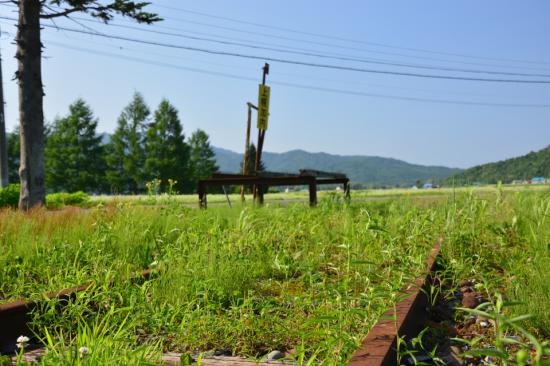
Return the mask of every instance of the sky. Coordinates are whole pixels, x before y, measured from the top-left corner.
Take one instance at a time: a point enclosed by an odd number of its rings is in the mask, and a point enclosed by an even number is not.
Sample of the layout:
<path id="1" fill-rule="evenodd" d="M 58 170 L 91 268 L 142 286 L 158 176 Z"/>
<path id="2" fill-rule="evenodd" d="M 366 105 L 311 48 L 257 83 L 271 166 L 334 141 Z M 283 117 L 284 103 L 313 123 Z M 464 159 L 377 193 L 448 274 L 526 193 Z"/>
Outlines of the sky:
<path id="1" fill-rule="evenodd" d="M 117 117 L 136 91 L 141 93 L 153 111 L 164 97 L 178 108 L 186 137 L 199 128 L 209 133 L 213 145 L 240 152 L 244 147 L 247 102 L 257 103 L 261 69 L 266 58 L 273 59 L 267 81 L 271 88 L 271 110 L 264 150 L 278 153 L 294 149 L 345 155 L 367 155 L 397 158 L 413 163 L 464 168 L 521 155 L 550 145 L 550 2 L 546 0 L 465 0 L 452 2 L 436 0 L 409 1 L 367 0 L 284 0 L 270 1 L 244 0 L 153 0 L 149 8 L 165 20 L 152 26 L 136 24 L 118 16 L 110 25 L 101 24 L 80 13 L 72 19 L 43 20 L 45 116 L 48 123 L 67 114 L 69 104 L 82 97 L 91 107 L 98 120 L 98 132 L 114 132 Z M 16 68 L 13 21 L 0 18 L 7 130 L 17 126 L 18 89 L 13 77 Z M 534 80 L 548 83 L 514 83 L 416 77 L 402 73 L 483 79 Z M 13 5 L 3 4 L 0 8 L 0 17 L 15 18 L 17 14 Z M 201 52 L 196 49 L 252 56 L 247 58 Z M 112 36 L 141 41 L 116 40 Z"/>

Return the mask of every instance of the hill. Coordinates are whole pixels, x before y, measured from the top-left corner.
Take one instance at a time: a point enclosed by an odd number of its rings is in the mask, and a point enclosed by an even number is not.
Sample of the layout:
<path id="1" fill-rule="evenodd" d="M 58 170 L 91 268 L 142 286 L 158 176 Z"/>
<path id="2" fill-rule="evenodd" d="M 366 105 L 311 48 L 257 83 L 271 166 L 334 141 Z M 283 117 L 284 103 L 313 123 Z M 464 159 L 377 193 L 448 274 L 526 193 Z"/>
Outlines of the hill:
<path id="1" fill-rule="evenodd" d="M 263 161 L 267 170 L 281 172 L 297 173 L 299 169 L 305 168 L 345 173 L 355 183 L 362 183 L 374 186 L 407 186 L 412 185 L 418 180 L 423 181 L 431 180 L 438 182 L 462 170 L 459 169 L 437 166 L 427 166 L 412 164 L 397 159 L 369 156 L 345 156 L 322 153 L 312 153 L 301 150 L 294 150 L 283 153 L 276 153 L 264 152 Z M 218 164 L 222 172 L 239 172 L 243 154 L 220 148 L 214 148 Z"/>
<path id="2" fill-rule="evenodd" d="M 493 184 L 498 182 L 509 183 L 515 180 L 527 180 L 536 177 L 550 177 L 550 145 L 545 148 L 536 152 L 531 152 L 526 155 L 497 162 L 476 166 L 463 171 L 447 179 L 446 183 L 450 184 L 454 181 L 458 185 L 477 183 L 486 183 Z"/>

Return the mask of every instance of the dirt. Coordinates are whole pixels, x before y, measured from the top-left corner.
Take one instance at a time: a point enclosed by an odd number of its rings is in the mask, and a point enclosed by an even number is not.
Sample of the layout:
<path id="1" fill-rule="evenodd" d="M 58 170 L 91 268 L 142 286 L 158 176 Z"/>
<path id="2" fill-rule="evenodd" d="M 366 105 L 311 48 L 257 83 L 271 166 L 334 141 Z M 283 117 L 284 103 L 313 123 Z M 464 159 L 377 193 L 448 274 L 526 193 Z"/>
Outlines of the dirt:
<path id="1" fill-rule="evenodd" d="M 437 296 L 429 310 L 429 318 L 426 329 L 420 341 L 408 340 L 409 351 L 413 353 L 402 358 L 401 365 L 441 365 L 468 366 L 487 365 L 490 360 L 463 357 L 464 352 L 468 350 L 468 346 L 453 339 L 458 338 L 468 340 L 485 335 L 492 331 L 492 325 L 487 321 L 474 317 L 464 317 L 457 314 L 457 307 L 474 308 L 486 301 L 482 293 L 476 291 L 474 281 L 463 280 L 458 290 L 452 291 L 448 286 L 437 279 L 432 279 L 432 283 L 441 288 L 441 295 Z"/>

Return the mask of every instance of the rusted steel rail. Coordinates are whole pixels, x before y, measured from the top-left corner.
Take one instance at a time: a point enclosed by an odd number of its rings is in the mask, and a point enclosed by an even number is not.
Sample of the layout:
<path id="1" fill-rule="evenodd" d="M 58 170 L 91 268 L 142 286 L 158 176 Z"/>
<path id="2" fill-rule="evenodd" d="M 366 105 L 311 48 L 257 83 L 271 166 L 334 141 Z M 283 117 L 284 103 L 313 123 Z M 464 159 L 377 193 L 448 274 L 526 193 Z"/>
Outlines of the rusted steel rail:
<path id="1" fill-rule="evenodd" d="M 415 279 L 411 287 L 404 289 L 404 293 L 408 295 L 406 299 L 398 303 L 395 308 L 385 313 L 383 319 L 378 322 L 370 331 L 364 340 L 361 348 L 355 352 L 347 366 L 393 366 L 397 365 L 397 355 L 396 350 L 398 337 L 414 337 L 424 328 L 428 319 L 428 314 L 427 307 L 429 304 L 427 295 L 422 290 L 423 286 L 427 286 L 430 274 L 435 270 L 436 263 L 436 259 L 440 251 L 441 246 L 438 242 L 433 248 L 427 261 L 427 271 L 421 276 Z"/>
<path id="2" fill-rule="evenodd" d="M 13 302 L 4 304 L 0 304 L 0 354 L 8 354 L 13 353 L 16 349 L 16 338 L 23 335 L 33 339 L 34 337 L 33 333 L 29 326 L 32 319 L 31 313 L 39 306 L 39 301 L 32 301 L 18 300 Z M 56 299 L 60 300 L 60 306 L 66 304 L 80 292 L 86 291 L 93 284 L 89 283 L 81 286 L 69 288 L 56 292 L 45 295 L 49 299 Z M 151 275 L 152 271 L 149 268 L 131 279 L 134 280 L 141 278 L 148 279 Z"/>
<path id="3" fill-rule="evenodd" d="M 0 322 L 1 326 L 0 337 L 0 353 L 4 354 L 13 352 L 16 348 L 16 338 L 21 335 L 33 338 L 33 334 L 28 325 L 32 319 L 30 313 L 38 306 L 38 302 L 34 301 L 26 301 L 20 300 L 5 304 L 0 304 Z M 69 300 L 69 298 L 79 292 L 85 291 L 90 285 L 83 285 L 78 287 L 70 288 L 54 293 L 48 294 L 47 298 L 52 299 L 56 298 L 62 300 Z"/>

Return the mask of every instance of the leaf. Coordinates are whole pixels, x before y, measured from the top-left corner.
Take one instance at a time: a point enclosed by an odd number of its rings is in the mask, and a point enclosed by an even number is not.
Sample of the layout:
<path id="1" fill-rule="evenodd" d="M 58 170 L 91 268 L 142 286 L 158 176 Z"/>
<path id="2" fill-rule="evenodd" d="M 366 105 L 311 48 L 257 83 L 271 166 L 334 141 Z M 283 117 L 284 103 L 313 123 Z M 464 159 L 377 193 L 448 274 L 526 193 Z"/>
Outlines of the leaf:
<path id="1" fill-rule="evenodd" d="M 527 315 L 521 315 L 507 320 L 508 322 L 513 323 L 520 322 L 529 319 L 533 318 L 533 315 L 529 314 L 525 314 Z"/>
<path id="2" fill-rule="evenodd" d="M 502 359 L 508 359 L 508 354 L 499 350 L 495 349 L 473 349 L 465 352 L 464 354 L 474 356 L 491 356 L 496 357 Z"/>
<path id="3" fill-rule="evenodd" d="M 504 337 L 500 338 L 500 340 L 502 343 L 509 344 L 513 344 L 525 346 L 527 345 L 525 343 L 512 338 L 507 337 Z"/>
<path id="4" fill-rule="evenodd" d="M 476 309 L 472 309 L 459 307 L 457 309 L 468 313 L 471 314 L 484 317 L 488 319 L 492 319 L 494 320 L 496 318 L 495 315 L 490 314 L 486 312 Z"/>

